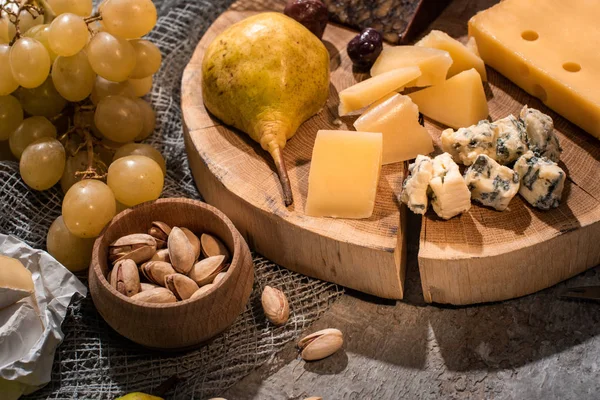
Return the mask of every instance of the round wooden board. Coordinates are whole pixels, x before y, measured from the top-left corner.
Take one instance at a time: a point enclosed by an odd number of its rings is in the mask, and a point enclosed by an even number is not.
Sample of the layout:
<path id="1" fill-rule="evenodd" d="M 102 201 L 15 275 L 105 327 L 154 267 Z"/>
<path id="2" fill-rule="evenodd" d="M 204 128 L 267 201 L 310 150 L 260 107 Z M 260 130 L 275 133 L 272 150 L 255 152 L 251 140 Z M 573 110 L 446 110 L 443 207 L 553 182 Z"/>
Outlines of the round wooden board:
<path id="1" fill-rule="evenodd" d="M 318 129 L 351 129 L 357 115 L 342 118 L 340 124 L 337 116 L 338 92 L 367 76 L 354 73 L 344 47 L 357 32 L 332 24 L 326 29 L 324 41 L 331 55 L 331 84 L 330 97 L 324 110 L 304 124 L 286 146 L 285 160 L 289 170 L 295 203 L 287 209 L 282 202 L 281 189 L 270 157 L 244 134 L 222 125 L 207 112 L 203 104 L 200 81 L 204 49 L 226 27 L 258 11 L 282 9 L 282 2 L 274 1 L 251 2 L 242 0 L 218 18 L 201 40 L 184 74 L 182 84 L 182 103 L 185 138 L 191 168 L 200 191 L 207 201 L 225 212 L 235 224 L 253 249 L 289 269 L 382 297 L 400 299 L 403 294 L 405 256 L 404 207 L 400 207 L 396 199 L 403 177 L 402 164 L 384 166 L 378 188 L 378 197 L 373 216 L 366 220 L 345 220 L 307 217 L 303 213 L 308 187 L 308 175 L 314 138 Z M 464 304 L 501 300 L 525 295 L 552 285 L 600 263 L 600 183 L 594 177 L 600 166 L 600 143 L 555 113 L 494 71 L 488 68 L 489 81 L 486 85 L 491 119 L 517 113 L 525 103 L 552 116 L 564 149 L 561 165 L 569 175 L 562 203 L 558 209 L 546 212 L 533 209 L 518 196 L 512 202 L 509 210 L 502 213 L 474 205 L 469 213 L 449 221 L 438 220 L 431 210 L 423 219 L 420 243 L 419 264 L 425 300 L 429 302 Z M 431 26 L 465 40 L 467 19 L 478 10 L 489 7 L 494 2 L 455 0 Z M 428 120 L 425 125 L 437 143 L 443 126 Z"/>

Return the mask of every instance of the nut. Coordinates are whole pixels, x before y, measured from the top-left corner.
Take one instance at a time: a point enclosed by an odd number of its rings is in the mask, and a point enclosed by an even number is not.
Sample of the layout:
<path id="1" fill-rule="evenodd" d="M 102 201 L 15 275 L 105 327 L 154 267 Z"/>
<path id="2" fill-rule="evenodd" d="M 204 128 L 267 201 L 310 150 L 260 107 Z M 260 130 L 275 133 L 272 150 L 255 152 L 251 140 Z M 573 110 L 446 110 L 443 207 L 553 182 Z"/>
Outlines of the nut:
<path id="1" fill-rule="evenodd" d="M 343 346 L 343 333 L 337 329 L 330 329 L 324 329 L 309 335 L 300 340 L 297 345 L 301 353 L 301 357 L 306 361 L 320 360 L 333 354 Z"/>
<path id="2" fill-rule="evenodd" d="M 172 229 L 166 223 L 158 221 L 153 221 L 152 225 L 148 231 L 148 234 L 155 238 L 157 244 L 157 248 L 162 248 L 166 247 L 168 237 Z"/>
<path id="3" fill-rule="evenodd" d="M 303 400 L 323 400 L 323 398 L 322 397 L 314 396 L 312 397 L 306 398 Z"/>
<path id="4" fill-rule="evenodd" d="M 142 292 L 150 290 L 157 288 L 159 288 L 161 287 L 157 285 L 152 283 L 147 283 L 143 282 L 141 283 L 140 284 L 140 292 Z"/>
<path id="5" fill-rule="evenodd" d="M 201 245 L 200 241 L 196 235 L 190 230 L 186 228 L 182 227 L 183 228 L 180 228 L 185 234 L 193 248 L 194 249 L 195 259 L 196 260 L 200 257 L 201 249 Z"/>
<path id="6" fill-rule="evenodd" d="M 186 235 L 179 227 L 173 227 L 168 238 L 168 247 L 171 263 L 174 269 L 181 274 L 187 275 L 192 268 L 196 259 L 193 247 Z"/>
<path id="7" fill-rule="evenodd" d="M 137 264 L 146 261 L 152 257 L 156 251 L 156 242 L 154 238 L 147 234 L 131 234 L 118 239 L 109 246 L 109 259 L 113 265 L 117 262 L 124 259 L 129 259 L 133 261 Z"/>
<path id="8" fill-rule="evenodd" d="M 191 279 L 186 276 L 179 274 L 173 274 L 165 276 L 165 287 L 169 289 L 176 297 L 179 300 L 185 300 L 191 297 L 198 289 L 198 285 Z"/>
<path id="9" fill-rule="evenodd" d="M 166 262 L 158 261 L 148 261 L 141 266 L 140 270 L 143 276 L 151 282 L 160 285 L 164 285 L 164 280 L 167 275 L 174 274 L 176 273 L 171 264 Z"/>
<path id="10" fill-rule="evenodd" d="M 219 283 L 226 275 L 226 272 L 221 272 L 217 274 L 217 275 L 214 279 L 212 283 L 215 285 Z"/>
<path id="11" fill-rule="evenodd" d="M 169 290 L 161 287 L 157 287 L 152 289 L 143 291 L 131 297 L 133 299 L 144 302 L 153 303 L 173 303 L 177 301 L 176 296 Z"/>
<path id="12" fill-rule="evenodd" d="M 224 255 L 226 260 L 229 259 L 230 255 L 228 250 L 226 246 L 217 238 L 211 235 L 207 234 L 201 234 L 201 242 L 202 254 L 206 257 L 210 257 L 218 255 Z"/>
<path id="13" fill-rule="evenodd" d="M 126 296 L 130 297 L 140 292 L 140 280 L 137 266 L 133 260 L 125 259 L 124 260 L 118 261 L 113 268 L 111 275 L 111 285 L 120 293 Z"/>
<path id="14" fill-rule="evenodd" d="M 214 286 L 214 284 L 208 284 L 203 286 L 194 292 L 190 299 L 195 299 L 200 297 L 205 294 L 208 290 Z"/>
<path id="15" fill-rule="evenodd" d="M 149 261 L 161 261 L 170 263 L 169 251 L 165 248 L 166 249 L 161 249 L 156 252 L 150 259 Z"/>
<path id="16" fill-rule="evenodd" d="M 218 256 L 209 257 L 202 260 L 194 264 L 192 269 L 189 274 L 189 277 L 199 286 L 206 285 L 213 282 L 216 276 L 224 269 L 225 265 L 225 257 L 221 255 L 216 255 Z"/>
<path id="17" fill-rule="evenodd" d="M 282 325 L 286 323 L 289 318 L 289 306 L 288 301 L 284 293 L 280 290 L 267 286 L 266 286 L 263 291 L 261 299 L 263 310 L 265 315 L 270 322 L 276 325 Z"/>

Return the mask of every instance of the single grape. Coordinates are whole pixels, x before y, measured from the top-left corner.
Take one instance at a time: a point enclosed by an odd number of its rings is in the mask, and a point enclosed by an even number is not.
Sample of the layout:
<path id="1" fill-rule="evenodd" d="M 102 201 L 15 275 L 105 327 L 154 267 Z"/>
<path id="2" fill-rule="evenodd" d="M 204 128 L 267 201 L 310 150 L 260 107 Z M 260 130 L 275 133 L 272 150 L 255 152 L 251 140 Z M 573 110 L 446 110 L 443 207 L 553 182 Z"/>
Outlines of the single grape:
<path id="1" fill-rule="evenodd" d="M 109 81 L 118 82 L 125 81 L 129 76 L 135 67 L 136 63 L 136 58 L 134 48 L 127 40 L 116 37 L 106 32 L 100 32 L 94 36 L 87 46 L 87 53 L 91 66 L 96 73 Z"/>
<path id="2" fill-rule="evenodd" d="M 25 148 L 20 159 L 20 174 L 24 182 L 30 187 L 38 191 L 46 190 L 58 183 L 62 176 L 65 168 L 65 150 L 62 144 L 55 138 L 45 137 L 37 140 Z"/>
<path id="3" fill-rule="evenodd" d="M 144 96 L 150 92 L 152 88 L 153 82 L 153 76 L 149 76 L 141 79 L 129 79 L 128 81 L 136 97 L 140 97 Z"/>
<path id="4" fill-rule="evenodd" d="M 51 63 L 49 53 L 40 41 L 31 38 L 22 37 L 13 44 L 10 51 L 9 58 L 11 68 L 14 79 L 22 86 L 26 88 L 34 88 L 39 86 L 44 83 L 49 74 Z"/>
<path id="5" fill-rule="evenodd" d="M 124 143 L 132 141 L 142 132 L 143 126 L 142 116 L 139 107 L 133 100 L 123 96 L 109 96 L 104 98 L 98 103 L 94 119 L 96 125 L 102 135 L 109 139 L 120 143 Z"/>
<path id="6" fill-rule="evenodd" d="M 6 44 L 0 44 L 0 95 L 2 96 L 10 94 L 14 91 L 19 87 L 19 83 L 14 79 L 10 65 L 9 57 L 10 53 L 10 46 Z"/>
<path id="7" fill-rule="evenodd" d="M 139 107 L 143 123 L 143 127 L 141 132 L 135 139 L 135 141 L 140 141 L 144 140 L 150 136 L 154 132 L 156 121 L 156 116 L 154 111 L 151 105 L 146 101 L 140 98 L 134 98 L 133 100 Z"/>
<path id="8" fill-rule="evenodd" d="M 18 99 L 10 95 L 5 96 L 0 96 L 0 141 L 4 141 L 9 139 L 9 135 L 19 127 L 23 120 L 23 110 Z"/>
<path id="9" fill-rule="evenodd" d="M 116 212 L 116 204 L 115 197 L 111 189 L 104 183 L 98 180 L 86 179 L 74 184 L 67 192 L 63 200 L 62 209 L 62 213 L 64 222 L 69 231 L 76 236 L 82 238 L 92 238 L 97 237 L 105 226 L 114 216 Z"/>
<path id="10" fill-rule="evenodd" d="M 24 119 L 23 122 L 9 135 L 9 144 L 11 151 L 16 158 L 20 159 L 25 148 L 37 140 L 43 138 L 56 138 L 57 134 L 56 128 L 47 118 L 39 116 L 34 116 Z"/>
<path id="11" fill-rule="evenodd" d="M 32 9 L 31 13 L 26 10 L 22 10 L 19 16 L 19 29 L 21 33 L 27 32 L 29 30 L 33 27 L 44 23 L 44 17 L 36 11 Z M 9 40 L 11 40 L 15 37 L 16 33 L 15 27 L 13 23 L 8 23 L 8 32 Z"/>
<path id="12" fill-rule="evenodd" d="M 312 32 L 316 36 L 321 39 L 328 22 L 329 13 L 325 4 L 320 0 L 288 0 L 284 10 L 284 14 L 296 20 Z"/>
<path id="13" fill-rule="evenodd" d="M 42 43 L 48 52 L 52 63 L 58 56 L 52 49 L 49 43 L 50 24 L 43 24 L 39 25 L 33 27 L 26 32 L 23 36 L 32 38 L 37 40 Z"/>
<path id="14" fill-rule="evenodd" d="M 116 36 L 127 39 L 133 39 L 141 37 L 150 32 L 155 25 L 157 20 L 157 12 L 156 8 L 151 0 L 105 0 L 99 9 L 99 12 L 102 17 L 106 31 Z"/>
<path id="15" fill-rule="evenodd" d="M 86 24 L 82 17 L 69 13 L 59 15 L 53 20 L 50 26 L 50 30 L 48 40 L 53 51 L 60 56 L 69 57 L 79 53 L 85 46 L 89 39 L 89 32 Z"/>
<path id="16" fill-rule="evenodd" d="M 10 22 L 8 18 L 5 14 L 6 13 L 2 13 L 1 15 L 0 13 L 0 44 L 6 44 L 10 43 L 9 32 L 8 26 Z"/>
<path id="17" fill-rule="evenodd" d="M 59 15 L 67 13 L 72 13 L 79 16 L 84 17 L 90 16 L 92 12 L 93 8 L 93 4 L 92 0 L 47 0 L 50 6 L 56 15 Z"/>
<path id="18" fill-rule="evenodd" d="M 119 159 L 127 156 L 134 155 L 145 156 L 150 158 L 156 162 L 160 167 L 164 175 L 166 175 L 166 164 L 165 160 L 159 151 L 152 146 L 148 144 L 136 143 L 130 143 L 125 145 L 124 145 L 116 151 L 115 156 L 114 154 L 113 162 Z"/>
<path id="19" fill-rule="evenodd" d="M 89 63 L 88 58 L 84 51 L 82 51 L 73 56 L 66 57 L 59 56 L 55 61 L 52 70 L 52 80 L 57 90 L 62 97 L 72 102 L 77 102 L 86 99 L 91 93 L 95 83 L 96 75 Z"/>
<path id="20" fill-rule="evenodd" d="M 131 98 L 135 98 L 135 95 L 133 89 L 128 81 L 118 82 L 113 82 L 105 79 L 98 75 L 96 78 L 95 84 L 90 97 L 94 105 L 96 105 L 105 97 L 113 95 L 119 95 Z"/>
<path id="21" fill-rule="evenodd" d="M 77 175 L 76 172 L 81 172 L 86 170 L 88 166 L 88 153 L 85 151 L 79 151 L 73 156 L 67 156 L 66 162 L 65 169 L 62 176 L 60 180 L 61 187 L 64 194 L 76 183 L 83 179 L 83 175 Z"/>
<path id="22" fill-rule="evenodd" d="M 21 88 L 16 92 L 23 108 L 28 114 L 35 116 L 43 116 L 48 118 L 53 117 L 60 113 L 64 108 L 68 102 L 57 92 L 51 77 L 48 77 L 44 83 L 36 88 L 30 89 Z"/>
<path id="23" fill-rule="evenodd" d="M 154 74 L 159 70 L 162 60 L 162 56 L 158 47 L 151 42 L 147 40 L 138 39 L 129 41 L 135 50 L 136 58 L 136 65 L 129 78 L 138 79 L 147 77 Z"/>
<path id="24" fill-rule="evenodd" d="M 49 253 L 58 261 L 68 269 L 73 272 L 77 272 L 87 269 L 90 265 L 93 247 L 95 239 L 86 239 L 80 238 L 72 234 L 67 228 L 61 215 L 53 222 L 48 231 L 46 244 Z"/>
<path id="25" fill-rule="evenodd" d="M 383 49 L 383 38 L 380 32 L 372 28 L 366 28 L 359 34 L 354 37 L 347 45 L 347 52 L 354 65 L 361 68 L 368 68 L 373 64 Z"/>
<path id="26" fill-rule="evenodd" d="M 164 183 L 164 175 L 158 163 L 149 157 L 137 155 L 131 155 L 114 160 L 108 170 L 107 183 L 114 193 L 116 199 L 120 202 L 127 206 L 132 206 L 156 199 L 160 196 Z"/>

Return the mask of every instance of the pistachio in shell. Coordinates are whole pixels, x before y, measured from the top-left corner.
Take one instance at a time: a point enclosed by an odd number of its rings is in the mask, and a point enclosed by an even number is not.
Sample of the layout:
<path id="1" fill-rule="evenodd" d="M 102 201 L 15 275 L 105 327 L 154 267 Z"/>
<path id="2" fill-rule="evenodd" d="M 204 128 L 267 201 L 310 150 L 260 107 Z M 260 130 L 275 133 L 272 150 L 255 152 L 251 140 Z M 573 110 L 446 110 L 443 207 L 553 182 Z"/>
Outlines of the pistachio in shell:
<path id="1" fill-rule="evenodd" d="M 217 274 L 212 283 L 215 285 L 219 283 L 220 281 L 224 279 L 227 273 L 228 272 L 221 272 Z"/>
<path id="2" fill-rule="evenodd" d="M 200 239 L 190 230 L 187 228 L 183 227 L 181 228 L 180 228 L 186 235 L 192 246 L 194 250 L 195 257 L 196 261 L 200 256 L 201 252 L 201 246 Z"/>
<path id="3" fill-rule="evenodd" d="M 193 293 L 193 295 L 189 298 L 191 299 L 195 299 L 200 297 L 204 295 L 210 289 L 215 285 L 213 284 L 208 284 L 201 287 Z"/>
<path id="4" fill-rule="evenodd" d="M 275 325 L 283 325 L 289 320 L 289 303 L 284 293 L 280 290 L 266 285 L 261 296 L 261 301 L 264 313 L 268 320 Z"/>
<path id="5" fill-rule="evenodd" d="M 195 256 L 194 249 L 187 236 L 183 230 L 177 227 L 173 227 L 168 238 L 168 245 L 169 255 L 173 268 L 178 272 L 185 275 L 189 273 L 193 266 L 196 259 Z"/>
<path id="6" fill-rule="evenodd" d="M 160 286 L 153 283 L 140 282 L 140 292 L 151 290 L 156 288 L 160 288 Z"/>
<path id="7" fill-rule="evenodd" d="M 165 248 L 163 249 L 157 250 L 155 254 L 151 257 L 149 261 L 161 261 L 170 263 L 169 250 Z"/>
<path id="8" fill-rule="evenodd" d="M 168 237 L 171 231 L 171 227 L 165 223 L 160 221 L 154 221 L 148 231 L 148 234 L 155 238 L 157 244 L 157 248 L 162 248 L 166 247 L 167 243 Z"/>
<path id="9" fill-rule="evenodd" d="M 192 269 L 189 274 L 189 276 L 199 287 L 212 283 L 217 275 L 224 269 L 225 265 L 225 256 L 221 255 L 216 256 L 208 257 L 194 264 Z"/>
<path id="10" fill-rule="evenodd" d="M 177 301 L 177 299 L 173 293 L 169 290 L 165 288 L 161 287 L 156 287 L 151 289 L 143 291 L 131 297 L 133 299 L 144 302 L 151 303 L 173 303 Z"/>
<path id="11" fill-rule="evenodd" d="M 164 278 L 168 275 L 177 273 L 176 272 L 170 263 L 165 262 L 161 261 L 149 261 L 140 266 L 140 271 L 145 278 L 151 282 L 160 285 L 164 285 Z"/>
<path id="12" fill-rule="evenodd" d="M 113 268 L 111 275 L 111 285 L 120 293 L 128 297 L 130 297 L 140 292 L 140 280 L 137 266 L 133 260 L 125 259 L 124 260 L 118 261 Z"/>
<path id="13" fill-rule="evenodd" d="M 210 257 L 214 256 L 221 255 L 225 256 L 225 259 L 228 260 L 230 256 L 229 250 L 227 248 L 220 239 L 212 235 L 206 233 L 201 235 L 201 247 L 202 253 L 204 257 Z"/>
<path id="14" fill-rule="evenodd" d="M 178 300 L 185 300 L 189 298 L 197 291 L 199 287 L 193 280 L 188 277 L 181 274 L 173 274 L 165 276 L 165 287 L 171 291 L 175 295 Z"/>
<path id="15" fill-rule="evenodd" d="M 309 335 L 300 340 L 297 345 L 300 351 L 301 357 L 306 361 L 313 361 L 325 358 L 333 354 L 341 348 L 343 344 L 343 335 L 341 331 L 337 329 L 328 328 Z"/>
<path id="16" fill-rule="evenodd" d="M 137 264 L 148 260 L 156 253 L 156 240 L 151 236 L 147 234 L 129 234 L 118 239 L 109 246 L 109 260 L 113 265 L 120 260 L 129 259 L 133 261 Z"/>

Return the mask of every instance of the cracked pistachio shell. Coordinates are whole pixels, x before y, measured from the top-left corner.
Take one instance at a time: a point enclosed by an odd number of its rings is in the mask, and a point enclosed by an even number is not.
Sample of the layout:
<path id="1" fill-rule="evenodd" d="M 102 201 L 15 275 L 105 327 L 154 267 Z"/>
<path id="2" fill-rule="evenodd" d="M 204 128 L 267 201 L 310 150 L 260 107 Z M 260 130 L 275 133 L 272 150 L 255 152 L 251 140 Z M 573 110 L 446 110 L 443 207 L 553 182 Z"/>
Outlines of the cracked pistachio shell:
<path id="1" fill-rule="evenodd" d="M 167 275 L 174 274 L 176 273 L 171 264 L 166 262 L 158 261 L 148 261 L 141 266 L 140 270 L 143 276 L 150 281 L 158 285 L 164 285 L 164 280 Z"/>
<path id="2" fill-rule="evenodd" d="M 148 290 L 145 290 L 131 297 L 133 299 L 144 302 L 153 303 L 173 303 L 177 301 L 177 299 L 173 293 L 169 290 L 165 288 L 160 287 L 156 287 Z"/>
<path id="3" fill-rule="evenodd" d="M 190 272 L 189 275 L 190 278 L 195 281 L 198 286 L 203 286 L 213 282 L 216 276 L 224 269 L 225 265 L 225 257 L 221 255 L 216 255 L 218 256 L 209 257 L 202 260 L 194 264 L 194 266 Z"/>
<path id="4" fill-rule="evenodd" d="M 193 267 L 195 260 L 195 255 L 193 247 L 184 231 L 177 227 L 173 227 L 168 238 L 168 247 L 171 264 L 176 271 L 182 274 L 187 275 Z"/>
<path id="5" fill-rule="evenodd" d="M 154 221 L 148 231 L 148 234 L 155 238 L 157 244 L 157 248 L 162 248 L 166 247 L 168 237 L 171 231 L 171 227 L 165 223 L 158 221 Z"/>
<path id="6" fill-rule="evenodd" d="M 188 239 L 194 250 L 195 257 L 196 261 L 200 256 L 201 252 L 201 246 L 200 239 L 190 230 L 186 228 L 182 227 L 183 228 L 180 228 L 185 234 Z"/>
<path id="7" fill-rule="evenodd" d="M 288 301 L 284 293 L 280 290 L 267 286 L 266 286 L 263 291 L 261 298 L 262 307 L 265 315 L 270 322 L 276 325 L 282 325 L 286 323 L 289 318 L 289 306 Z"/>
<path id="8" fill-rule="evenodd" d="M 301 357 L 306 361 L 311 361 L 323 359 L 333 354 L 341 348 L 343 344 L 343 333 L 337 329 L 328 328 L 314 333 L 305 337 L 299 341 L 297 345 L 300 350 Z"/>
<path id="9" fill-rule="evenodd" d="M 201 243 L 201 247 L 202 253 L 204 257 L 210 257 L 220 255 L 226 256 L 225 257 L 226 262 L 229 258 L 230 254 L 227 248 L 220 239 L 216 237 L 209 234 L 202 234 L 200 239 Z"/>
<path id="10" fill-rule="evenodd" d="M 140 292 L 140 280 L 137 266 L 134 261 L 127 259 L 117 262 L 113 268 L 111 275 L 111 285 L 120 293 L 128 297 L 130 297 Z"/>
<path id="11" fill-rule="evenodd" d="M 191 279 L 186 276 L 179 274 L 173 274 L 165 276 L 165 287 L 171 291 L 177 298 L 179 300 L 185 300 L 191 297 L 198 289 L 198 285 Z"/>
<path id="12" fill-rule="evenodd" d="M 130 259 L 137 263 L 141 263 L 151 258 L 156 251 L 156 241 L 152 236 L 145 234 L 131 234 L 118 239 L 109 246 L 109 259 L 113 264 L 124 259 Z"/>

